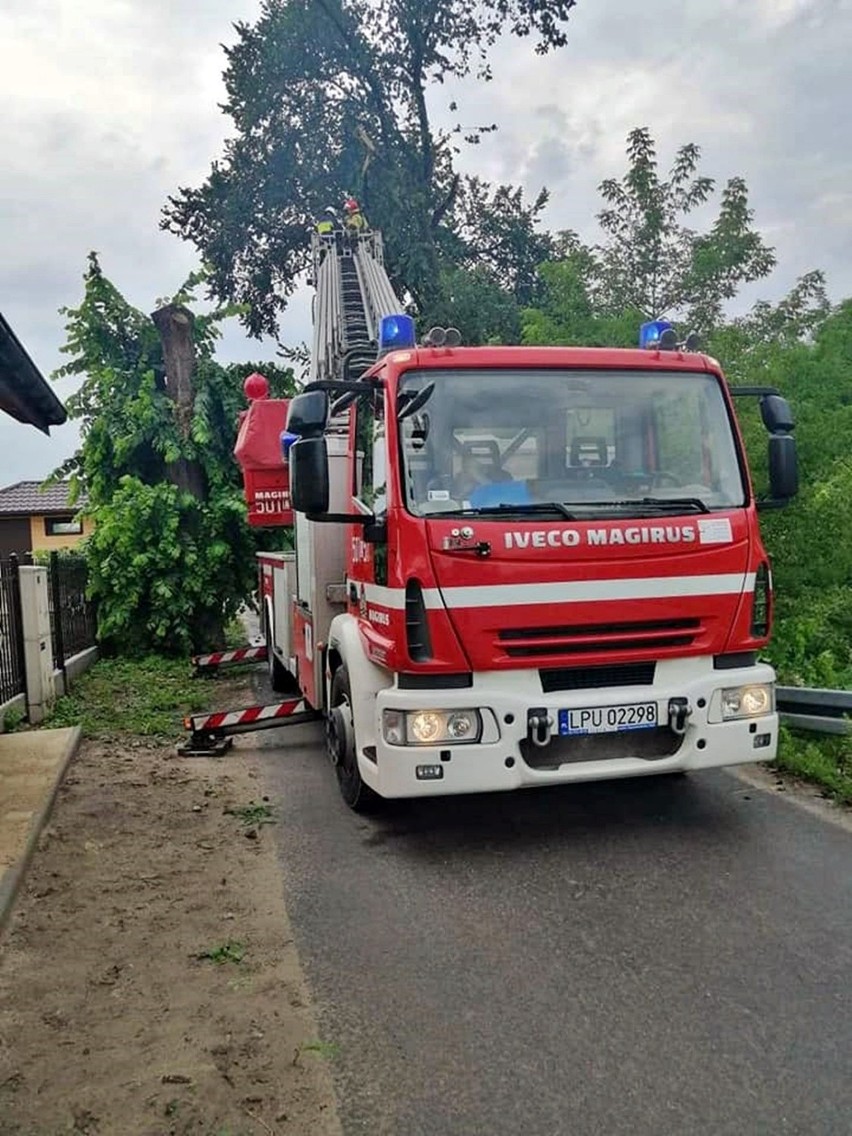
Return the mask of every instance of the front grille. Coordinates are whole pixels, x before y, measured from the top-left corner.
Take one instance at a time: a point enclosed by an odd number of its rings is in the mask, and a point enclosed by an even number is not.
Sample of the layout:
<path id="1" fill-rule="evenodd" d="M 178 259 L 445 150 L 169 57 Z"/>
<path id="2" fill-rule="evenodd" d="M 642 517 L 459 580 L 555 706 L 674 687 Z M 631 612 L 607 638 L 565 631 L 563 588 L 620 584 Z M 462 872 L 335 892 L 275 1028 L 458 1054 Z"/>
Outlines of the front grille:
<path id="1" fill-rule="evenodd" d="M 652 729 L 565 737 L 554 737 L 547 746 L 538 747 L 527 737 L 520 742 L 520 749 L 523 760 L 531 768 L 539 770 L 554 770 L 564 765 L 605 760 L 635 758 L 648 761 L 660 760 L 675 755 L 683 742 L 683 735 L 676 734 L 667 725 Z"/>
<path id="2" fill-rule="evenodd" d="M 637 621 L 607 624 L 558 626 L 504 629 L 499 631 L 497 644 L 509 658 L 528 658 L 546 655 L 570 655 L 631 650 L 678 648 L 690 646 L 702 629 L 701 620 L 697 618 L 678 618 L 662 620 Z"/>
<path id="3" fill-rule="evenodd" d="M 637 663 L 615 664 L 577 668 L 543 669 L 539 671 L 542 689 L 545 693 L 560 691 L 641 685 L 653 685 L 656 665 L 653 661 Z"/>

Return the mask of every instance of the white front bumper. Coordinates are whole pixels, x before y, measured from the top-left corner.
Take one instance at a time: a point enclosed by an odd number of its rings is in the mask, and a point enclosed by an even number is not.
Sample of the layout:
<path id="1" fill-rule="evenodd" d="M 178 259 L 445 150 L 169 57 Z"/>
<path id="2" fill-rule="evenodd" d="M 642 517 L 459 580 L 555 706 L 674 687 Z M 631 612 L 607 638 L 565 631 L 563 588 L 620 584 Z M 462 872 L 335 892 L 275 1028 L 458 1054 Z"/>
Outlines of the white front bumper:
<path id="1" fill-rule="evenodd" d="M 723 688 L 775 681 L 773 669 L 765 664 L 734 670 L 714 670 L 710 658 L 658 662 L 653 685 L 586 689 L 543 694 L 536 669 L 475 675 L 472 688 L 451 690 L 406 690 L 393 687 L 377 693 L 375 762 L 360 752 L 359 763 L 363 779 L 383 797 L 394 798 L 472 793 L 666 773 L 772 760 L 777 752 L 778 714 L 724 722 L 708 722 L 716 692 Z M 521 744 L 527 738 L 529 709 L 544 708 L 556 719 L 559 711 L 657 701 L 660 723 L 666 723 L 670 698 L 687 698 L 691 711 L 681 744 L 671 756 L 647 758 L 631 754 L 623 733 L 619 738 L 620 756 L 607 753 L 612 735 L 596 735 L 592 760 L 587 753 L 580 760 L 569 739 L 560 739 L 553 768 L 535 768 L 524 759 Z M 427 746 L 396 746 L 385 743 L 381 728 L 383 710 L 473 709 L 491 710 L 498 726 L 499 739 L 488 743 Z M 441 767 L 439 779 L 421 779 L 417 767 Z M 530 761 L 549 760 L 545 746 Z"/>

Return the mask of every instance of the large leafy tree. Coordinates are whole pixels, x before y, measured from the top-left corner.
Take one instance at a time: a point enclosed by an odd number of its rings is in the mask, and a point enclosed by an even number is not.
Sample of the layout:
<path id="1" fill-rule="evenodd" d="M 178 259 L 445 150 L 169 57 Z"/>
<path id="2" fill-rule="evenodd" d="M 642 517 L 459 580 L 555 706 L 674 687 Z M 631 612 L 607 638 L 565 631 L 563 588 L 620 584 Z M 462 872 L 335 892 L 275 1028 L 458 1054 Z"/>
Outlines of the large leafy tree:
<path id="1" fill-rule="evenodd" d="M 96 523 L 87 547 L 92 592 L 98 603 L 101 641 L 123 652 L 158 651 L 183 654 L 221 643 L 223 626 L 253 589 L 255 540 L 246 523 L 238 469 L 233 457 L 238 412 L 245 407 L 241 380 L 255 369 L 263 370 L 279 395 L 293 388 L 290 373 L 271 364 L 222 367 L 213 358 L 220 320 L 232 313 L 224 308 L 205 315 L 190 312 L 197 276 L 150 317 L 130 305 L 103 273 L 96 254 L 90 255 L 80 306 L 65 309 L 67 340 L 64 350 L 71 358 L 57 376 L 83 376 L 79 391 L 66 401 L 70 416 L 81 421 L 82 447 L 54 476 L 69 476 L 87 495 L 86 509 Z M 178 342 L 170 343 L 176 328 Z"/>
<path id="2" fill-rule="evenodd" d="M 275 331 L 277 316 L 306 264 L 307 232 L 313 218 L 347 192 L 355 192 L 372 223 L 384 231 L 389 264 L 397 288 L 422 309 L 439 299 L 441 270 L 474 258 L 522 294 L 530 287 L 530 250 L 516 239 L 544 204 L 542 198 L 528 210 L 508 186 L 492 193 L 476 181 L 462 179 L 453 165 L 461 144 L 475 145 L 494 124 L 463 124 L 453 102 L 447 108 L 457 121 L 446 129 L 436 129 L 430 117 L 426 93 L 474 71 L 485 82 L 492 78 L 488 52 L 501 34 L 532 38 L 542 54 L 566 43 L 566 22 L 576 0 L 360 0 L 264 0 L 258 22 L 237 24 L 238 42 L 227 50 L 225 111 L 233 118 L 235 133 L 202 187 L 181 189 L 166 205 L 163 225 L 196 245 L 212 269 L 211 286 L 218 298 L 246 304 L 248 327 L 255 333 Z"/>
<path id="3" fill-rule="evenodd" d="M 731 178 L 722 190 L 717 216 L 708 230 L 700 233 L 686 224 L 691 213 L 711 200 L 715 190 L 714 180 L 699 173 L 701 150 L 694 142 L 680 147 L 668 175 L 661 175 L 654 140 L 646 128 L 635 128 L 627 139 L 628 170 L 622 178 L 605 180 L 600 187 L 605 207 L 597 217 L 605 239 L 592 249 L 589 281 L 599 312 L 616 315 L 633 308 L 648 318 L 671 316 L 706 331 L 721 321 L 726 303 L 735 297 L 742 285 L 766 277 L 776 265 L 775 255 L 754 227 L 746 183 L 741 177 Z"/>

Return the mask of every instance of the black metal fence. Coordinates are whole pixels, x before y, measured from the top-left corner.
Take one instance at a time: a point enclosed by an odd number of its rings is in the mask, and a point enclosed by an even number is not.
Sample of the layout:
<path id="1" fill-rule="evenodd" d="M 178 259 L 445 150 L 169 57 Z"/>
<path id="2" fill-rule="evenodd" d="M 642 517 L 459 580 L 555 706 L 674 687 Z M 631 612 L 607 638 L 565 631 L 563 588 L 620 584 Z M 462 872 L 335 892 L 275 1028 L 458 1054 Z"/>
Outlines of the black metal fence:
<path id="1" fill-rule="evenodd" d="M 13 556 L 7 560 L 0 560 L 0 704 L 25 692 L 26 687 L 24 655 L 23 627 L 22 623 L 17 558 Z"/>
<path id="2" fill-rule="evenodd" d="M 48 571 L 50 617 L 55 669 L 63 669 L 67 659 L 96 644 L 97 623 L 95 605 L 86 597 L 87 579 L 87 569 L 84 557 L 71 553 L 51 552 Z"/>
<path id="3" fill-rule="evenodd" d="M 47 563 L 49 608 L 54 668 L 64 672 L 66 662 L 74 655 L 96 644 L 97 623 L 95 606 L 87 597 L 87 571 L 84 557 L 71 553 L 52 552 Z M 15 556 L 0 561 L 0 704 L 26 692 L 23 626 L 20 595 L 19 568 L 21 564 L 32 565 L 33 559 L 29 553 L 19 558 Z"/>

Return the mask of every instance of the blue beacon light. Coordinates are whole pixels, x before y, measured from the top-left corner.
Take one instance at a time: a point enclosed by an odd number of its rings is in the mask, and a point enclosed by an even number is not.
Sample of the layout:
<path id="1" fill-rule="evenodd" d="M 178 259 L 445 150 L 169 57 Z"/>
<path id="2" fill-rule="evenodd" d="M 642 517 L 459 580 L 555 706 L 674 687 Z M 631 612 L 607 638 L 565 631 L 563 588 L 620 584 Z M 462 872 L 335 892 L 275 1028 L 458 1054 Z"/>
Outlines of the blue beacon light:
<path id="1" fill-rule="evenodd" d="M 669 321 L 663 320 L 648 321 L 640 326 L 639 345 L 641 349 L 651 349 L 659 347 L 664 331 L 672 330 L 672 325 Z"/>
<path id="2" fill-rule="evenodd" d="M 300 439 L 298 435 L 285 430 L 280 434 L 280 441 L 283 460 L 285 464 L 289 462 L 289 450 L 292 445 Z"/>
<path id="3" fill-rule="evenodd" d="M 379 326 L 379 352 L 383 353 L 397 349 L 413 348 L 416 343 L 416 334 L 414 320 L 410 316 L 403 314 L 385 315 L 381 320 Z"/>

